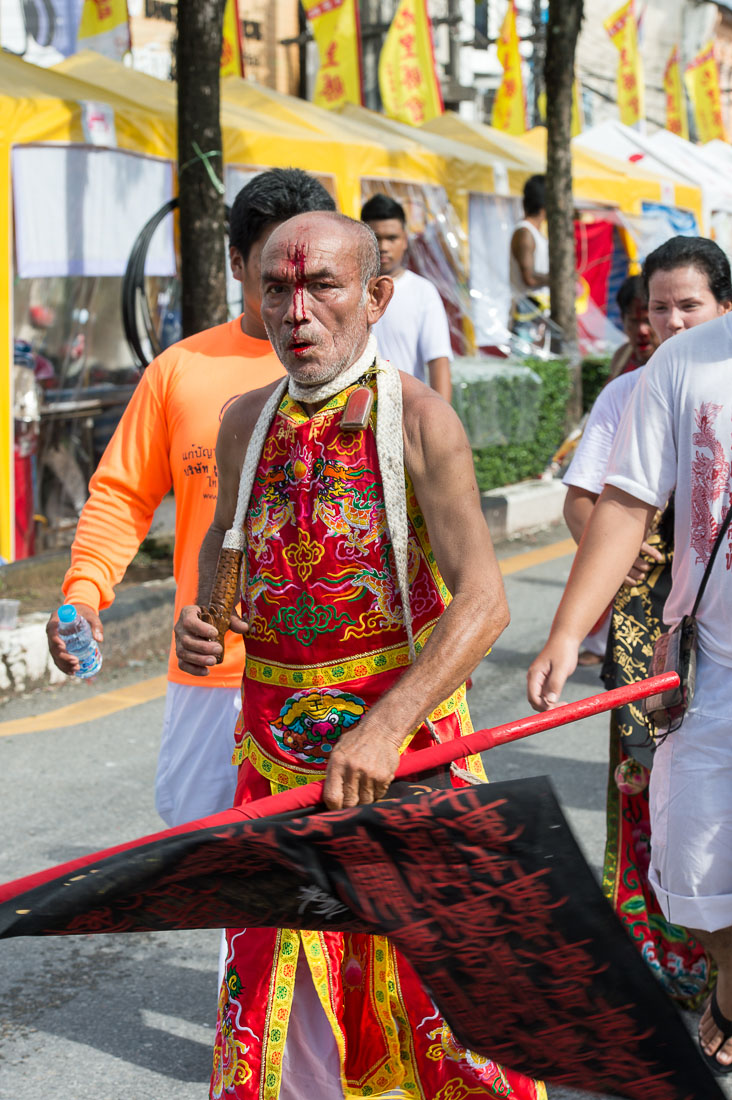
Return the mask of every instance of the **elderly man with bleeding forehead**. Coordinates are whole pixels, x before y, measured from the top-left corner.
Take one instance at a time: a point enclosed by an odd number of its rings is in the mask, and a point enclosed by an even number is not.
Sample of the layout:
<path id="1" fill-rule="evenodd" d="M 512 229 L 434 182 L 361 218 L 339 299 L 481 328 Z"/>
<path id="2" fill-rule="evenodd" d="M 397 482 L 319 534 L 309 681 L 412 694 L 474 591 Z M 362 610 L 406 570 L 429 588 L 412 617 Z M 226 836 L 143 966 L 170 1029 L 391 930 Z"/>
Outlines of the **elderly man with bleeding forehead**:
<path id="1" fill-rule="evenodd" d="M 223 418 L 217 449 L 220 486 L 215 518 L 201 549 L 199 603 L 208 606 L 221 545 L 240 545 L 244 554 L 242 617 L 233 614 L 231 628 L 246 635 L 247 658 L 234 761 L 239 765 L 238 804 L 325 777 L 324 801 L 331 810 L 381 799 L 392 781 L 401 754 L 471 732 L 464 681 L 509 622 L 501 577 L 480 506 L 469 443 L 454 411 L 430 388 L 379 359 L 371 331 L 394 292 L 391 278 L 380 275 L 378 245 L 369 227 L 335 213 L 297 216 L 275 230 L 262 254 L 262 318 L 288 379 L 242 397 Z M 219 1006 L 211 1096 L 248 1100 L 388 1096 L 506 1095 L 531 1100 L 544 1096 L 543 1086 L 460 1047 L 410 967 L 383 936 L 274 929 L 230 929 Z M 176 629 L 180 667 L 203 676 L 222 650 L 197 606 L 185 607 Z M 460 785 L 483 772 L 478 759 L 434 778 L 437 786 Z"/>

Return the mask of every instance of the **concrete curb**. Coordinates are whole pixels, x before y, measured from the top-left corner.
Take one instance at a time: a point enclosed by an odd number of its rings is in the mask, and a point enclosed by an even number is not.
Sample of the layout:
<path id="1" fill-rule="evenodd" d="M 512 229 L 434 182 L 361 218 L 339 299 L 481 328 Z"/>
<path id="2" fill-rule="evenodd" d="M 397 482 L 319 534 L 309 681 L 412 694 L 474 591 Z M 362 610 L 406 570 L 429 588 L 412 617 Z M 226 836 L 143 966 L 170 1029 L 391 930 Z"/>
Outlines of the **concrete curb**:
<path id="1" fill-rule="evenodd" d="M 105 636 L 103 649 L 105 668 L 126 667 L 133 661 L 144 662 L 147 658 L 164 656 L 170 644 L 176 583 L 171 578 L 151 581 L 121 590 L 111 607 L 101 613 Z M 494 542 L 499 543 L 511 538 L 547 527 L 561 520 L 565 489 L 559 480 L 535 479 L 481 494 L 482 508 Z M 62 682 L 67 678 L 53 665 L 47 648 L 45 627 L 50 612 L 22 616 L 15 630 L 0 630 L 0 700 L 6 700 L 38 688 Z"/>
<path id="2" fill-rule="evenodd" d="M 559 479 L 535 479 L 481 493 L 482 508 L 494 542 L 498 543 L 521 534 L 527 534 L 558 522 L 563 519 L 563 510 L 566 488 Z"/>

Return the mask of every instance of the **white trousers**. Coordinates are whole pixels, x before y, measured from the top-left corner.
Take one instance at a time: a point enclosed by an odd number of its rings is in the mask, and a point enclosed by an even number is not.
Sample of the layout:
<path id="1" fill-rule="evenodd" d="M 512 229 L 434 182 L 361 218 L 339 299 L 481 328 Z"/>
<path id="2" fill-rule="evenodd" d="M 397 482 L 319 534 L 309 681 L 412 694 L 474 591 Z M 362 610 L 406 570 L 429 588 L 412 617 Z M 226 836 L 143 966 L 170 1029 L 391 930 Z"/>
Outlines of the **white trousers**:
<path id="1" fill-rule="evenodd" d="M 234 731 L 241 703 L 239 689 L 218 687 L 214 688 L 168 682 L 163 729 L 155 783 L 155 808 L 170 828 L 232 807 L 236 784 L 237 768 L 230 762 L 234 746 Z"/>
<path id="2" fill-rule="evenodd" d="M 656 749 L 650 781 L 651 839 L 650 881 L 666 919 L 671 923 L 712 932 L 732 926 L 732 669 L 699 652 L 694 701 L 681 726 Z"/>

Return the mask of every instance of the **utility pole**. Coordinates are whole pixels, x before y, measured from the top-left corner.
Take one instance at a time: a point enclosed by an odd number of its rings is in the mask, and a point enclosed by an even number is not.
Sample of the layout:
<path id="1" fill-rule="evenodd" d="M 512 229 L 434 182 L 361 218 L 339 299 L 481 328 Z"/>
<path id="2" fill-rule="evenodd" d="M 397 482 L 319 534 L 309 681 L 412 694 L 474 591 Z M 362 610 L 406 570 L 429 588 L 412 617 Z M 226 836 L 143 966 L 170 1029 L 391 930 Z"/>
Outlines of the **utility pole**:
<path id="1" fill-rule="evenodd" d="M 183 335 L 187 336 L 227 320 L 224 241 L 226 227 L 224 199 L 218 188 L 223 177 L 222 139 L 220 121 L 220 71 L 223 17 L 225 0 L 178 0 L 177 14 L 176 68 L 178 88 L 178 162 Z"/>
<path id="2" fill-rule="evenodd" d="M 547 167 L 546 176 L 547 216 L 550 262 L 551 317 L 562 330 L 573 379 L 573 385 L 567 412 L 569 420 L 574 423 L 579 421 L 582 409 L 581 362 L 578 349 L 575 298 L 576 275 L 572 183 L 571 138 L 571 116 L 576 44 L 583 16 L 583 0 L 549 0 L 546 53 L 544 70 L 547 104 Z"/>

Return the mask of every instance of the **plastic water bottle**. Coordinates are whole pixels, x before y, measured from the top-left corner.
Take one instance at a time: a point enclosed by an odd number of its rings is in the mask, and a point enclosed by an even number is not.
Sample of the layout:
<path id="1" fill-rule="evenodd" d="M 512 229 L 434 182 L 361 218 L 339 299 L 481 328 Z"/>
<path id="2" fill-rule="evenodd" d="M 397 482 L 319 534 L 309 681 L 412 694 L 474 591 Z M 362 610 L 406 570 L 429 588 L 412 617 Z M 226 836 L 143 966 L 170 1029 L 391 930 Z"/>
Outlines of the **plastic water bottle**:
<path id="1" fill-rule="evenodd" d="M 59 633 L 65 644 L 68 653 L 77 657 L 79 661 L 79 668 L 74 675 L 79 678 L 87 679 L 96 676 L 102 667 L 102 654 L 93 636 L 88 622 L 77 614 L 76 608 L 70 604 L 65 604 L 58 609 L 59 625 Z"/>

